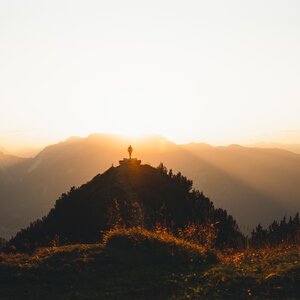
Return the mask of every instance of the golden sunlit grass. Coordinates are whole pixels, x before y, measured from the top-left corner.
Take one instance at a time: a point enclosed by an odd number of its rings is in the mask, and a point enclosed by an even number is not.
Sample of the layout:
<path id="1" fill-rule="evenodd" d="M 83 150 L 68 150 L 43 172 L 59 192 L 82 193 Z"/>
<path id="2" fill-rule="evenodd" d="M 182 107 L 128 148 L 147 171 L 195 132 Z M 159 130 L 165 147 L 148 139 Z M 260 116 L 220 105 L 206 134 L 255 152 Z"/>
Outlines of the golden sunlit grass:
<path id="1" fill-rule="evenodd" d="M 109 246 L 113 245 L 118 240 L 127 240 L 132 242 L 134 246 L 138 246 L 144 243 L 151 243 L 156 241 L 163 244 L 169 244 L 173 246 L 181 247 L 186 249 L 196 251 L 200 253 L 206 252 L 205 248 L 201 245 L 187 241 L 183 239 L 178 238 L 173 235 L 165 228 L 159 227 L 152 231 L 145 229 L 142 227 L 135 227 L 131 228 L 115 228 L 107 232 L 104 236 L 104 245 Z"/>
<path id="2" fill-rule="evenodd" d="M 140 227 L 129 228 L 114 228 L 105 234 L 102 243 L 94 244 L 81 244 L 49 247 L 37 249 L 33 254 L 26 254 L 17 253 L 9 254 L 0 253 L 0 279 L 2 283 L 0 290 L 3 299 L 44 299 L 46 290 L 47 299 L 181 299 L 253 299 L 298 299 L 300 295 L 300 246 L 283 245 L 279 247 L 271 248 L 247 249 L 239 252 L 228 249 L 223 251 L 210 251 L 205 246 L 175 236 L 163 228 L 156 228 L 153 232 Z"/>
<path id="3" fill-rule="evenodd" d="M 217 255 L 221 263 L 206 271 L 204 275 L 207 285 L 215 295 L 221 294 L 225 291 L 230 291 L 231 296 L 248 298 L 261 299 L 297 299 L 300 295 L 300 291 L 299 287 L 300 279 L 300 246 L 293 245 L 283 245 L 275 247 L 265 247 L 256 249 L 250 248 L 246 250 L 236 252 L 229 249 L 223 251 L 219 251 Z"/>
<path id="4" fill-rule="evenodd" d="M 109 249 L 120 249 L 124 255 L 132 255 L 133 251 L 137 256 L 142 256 L 142 259 L 147 259 L 149 262 L 154 263 L 160 262 L 161 263 L 193 263 L 216 262 L 216 257 L 212 251 L 207 249 L 202 245 L 191 242 L 181 238 L 176 237 L 164 228 L 159 227 L 152 231 L 139 227 L 127 228 L 116 228 L 111 230 L 104 235 L 104 246 Z"/>
<path id="5" fill-rule="evenodd" d="M 74 245 L 58 246 L 37 248 L 33 254 L 23 253 L 0 253 L 0 264 L 3 265 L 3 264 L 20 268 L 30 268 L 38 265 L 44 262 L 51 257 L 57 254 L 63 253 L 66 254 L 73 252 L 88 251 L 102 246 L 99 244 L 76 244 Z"/>
<path id="6" fill-rule="evenodd" d="M 184 239 L 176 237 L 169 232 L 165 228 L 157 227 L 154 231 L 147 230 L 141 227 L 135 227 L 131 228 L 114 228 L 104 234 L 103 243 L 93 244 L 79 244 L 60 246 L 55 246 L 38 248 L 32 254 L 24 253 L 0 253 L 0 264 L 23 268 L 28 268 L 43 263 L 53 256 L 62 254 L 67 255 L 73 253 L 77 253 L 79 258 L 84 253 L 90 253 L 82 256 L 88 257 L 91 253 L 102 251 L 113 253 L 120 256 L 131 255 L 134 251 L 136 255 L 149 256 L 148 259 L 152 261 L 156 259 L 162 258 L 166 261 L 173 258 L 177 259 L 181 258 L 181 262 L 197 262 L 216 261 L 216 258 L 212 251 L 209 250 L 202 245 L 188 241 Z"/>
<path id="7" fill-rule="evenodd" d="M 228 265 L 234 265 L 238 270 L 244 274 L 251 273 L 256 273 L 258 279 L 269 279 L 272 277 L 278 277 L 284 274 L 292 269 L 300 267 L 300 246 L 294 245 L 282 245 L 275 247 L 266 247 L 258 249 L 250 249 L 229 255 L 224 252 L 217 256 Z"/>

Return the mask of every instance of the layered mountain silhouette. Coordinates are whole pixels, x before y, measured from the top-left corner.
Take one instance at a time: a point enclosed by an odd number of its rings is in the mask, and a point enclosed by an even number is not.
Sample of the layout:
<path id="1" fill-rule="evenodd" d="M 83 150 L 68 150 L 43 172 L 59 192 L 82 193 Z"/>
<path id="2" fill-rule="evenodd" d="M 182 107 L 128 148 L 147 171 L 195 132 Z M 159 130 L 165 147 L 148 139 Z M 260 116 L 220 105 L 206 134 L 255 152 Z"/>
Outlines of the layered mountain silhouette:
<path id="1" fill-rule="evenodd" d="M 291 144 L 285 143 L 267 142 L 259 142 L 261 143 L 256 143 L 248 146 L 251 146 L 249 147 L 270 148 L 277 149 L 281 149 L 296 153 L 296 154 L 300 154 L 300 144 Z"/>
<path id="2" fill-rule="evenodd" d="M 236 145 L 225 147 L 214 147 L 204 144 L 197 144 L 177 145 L 160 136 L 149 137 L 141 140 L 127 139 L 112 135 L 95 135 L 84 138 L 73 137 L 64 142 L 49 146 L 40 152 L 36 157 L 24 159 L 2 170 L 0 182 L 0 236 L 9 237 L 19 229 L 26 226 L 33 220 L 41 217 L 49 211 L 60 194 L 74 186 L 79 186 L 98 173 L 102 173 L 113 164 L 117 165 L 120 158 L 124 156 L 129 143 L 133 145 L 135 154 L 139 156 L 143 162 L 157 167 L 161 161 L 175 172 L 180 171 L 193 180 L 195 188 L 205 192 L 217 207 L 221 207 L 225 209 L 236 218 L 242 230 L 246 231 L 259 223 L 268 224 L 275 219 L 281 219 L 283 215 L 293 215 L 300 210 L 300 187 L 299 183 L 300 173 L 300 155 L 279 149 L 273 149 L 249 148 Z"/>
<path id="3" fill-rule="evenodd" d="M 3 172 L 13 166 L 25 160 L 27 159 L 22 158 L 17 156 L 11 155 L 6 154 L 0 151 L 0 170 Z"/>
<path id="4" fill-rule="evenodd" d="M 160 226 L 174 230 L 185 227 L 191 224 L 205 225 L 209 227 L 213 224 L 217 224 L 217 244 L 231 246 L 242 238 L 237 225 L 233 218 L 227 215 L 227 212 L 221 209 L 215 209 L 212 202 L 201 193 L 192 189 L 192 182 L 179 173 L 175 175 L 167 170 L 163 165 L 157 168 L 146 165 L 139 165 L 128 159 L 126 164 L 108 169 L 104 174 L 95 176 L 92 180 L 78 188 L 72 188 L 69 192 L 62 195 L 56 202 L 55 206 L 46 217 L 33 223 L 28 228 L 21 231 L 11 240 L 10 244 L 15 246 L 19 249 L 23 249 L 31 245 L 46 245 L 57 236 L 61 242 L 74 243 L 80 243 L 95 242 L 100 239 L 101 231 L 106 231 L 115 226 L 135 227 L 139 226 L 150 229 Z"/>

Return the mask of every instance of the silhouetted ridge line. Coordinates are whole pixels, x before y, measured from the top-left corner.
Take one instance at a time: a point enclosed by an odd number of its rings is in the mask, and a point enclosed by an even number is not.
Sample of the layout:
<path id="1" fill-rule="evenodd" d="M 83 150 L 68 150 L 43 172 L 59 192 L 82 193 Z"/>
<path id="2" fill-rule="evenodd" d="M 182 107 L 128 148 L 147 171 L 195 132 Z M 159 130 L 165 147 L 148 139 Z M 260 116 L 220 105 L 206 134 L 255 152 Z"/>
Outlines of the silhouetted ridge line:
<path id="1" fill-rule="evenodd" d="M 243 238 L 234 219 L 224 209 L 215 209 L 213 203 L 200 192 L 192 189 L 193 182 L 180 173 L 174 175 L 172 170 L 168 171 L 162 164 L 156 169 L 148 165 L 141 165 L 134 163 L 126 163 L 116 167 L 112 167 L 102 174 L 98 174 L 92 180 L 78 188 L 72 187 L 69 192 L 62 194 L 55 205 L 45 217 L 32 223 L 28 228 L 22 230 L 11 240 L 9 244 L 24 250 L 43 245 L 48 245 L 53 239 L 63 243 L 76 243 L 80 242 L 89 243 L 99 241 L 101 237 L 101 232 L 106 231 L 116 226 L 130 227 L 139 226 L 149 229 L 162 225 L 176 233 L 180 229 L 191 224 L 210 226 L 217 223 L 215 230 L 217 232 L 216 245 L 235 245 L 241 242 Z"/>

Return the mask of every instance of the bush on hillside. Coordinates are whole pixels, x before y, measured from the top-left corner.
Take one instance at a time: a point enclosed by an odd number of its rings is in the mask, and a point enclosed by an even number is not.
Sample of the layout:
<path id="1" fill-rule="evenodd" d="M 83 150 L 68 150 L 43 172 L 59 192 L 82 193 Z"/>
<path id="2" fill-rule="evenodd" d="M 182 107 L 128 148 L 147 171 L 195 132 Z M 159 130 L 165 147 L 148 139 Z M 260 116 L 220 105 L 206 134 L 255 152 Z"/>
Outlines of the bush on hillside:
<path id="1" fill-rule="evenodd" d="M 112 229 L 105 234 L 103 241 L 105 248 L 109 251 L 116 251 L 121 252 L 120 256 L 126 258 L 131 257 L 132 260 L 152 264 L 163 264 L 170 263 L 174 264 L 207 263 L 212 263 L 217 261 L 216 257 L 212 251 L 208 251 L 202 246 L 176 237 L 165 229 L 158 228 L 154 231 L 150 231 L 140 227 L 127 228 L 116 228 Z"/>

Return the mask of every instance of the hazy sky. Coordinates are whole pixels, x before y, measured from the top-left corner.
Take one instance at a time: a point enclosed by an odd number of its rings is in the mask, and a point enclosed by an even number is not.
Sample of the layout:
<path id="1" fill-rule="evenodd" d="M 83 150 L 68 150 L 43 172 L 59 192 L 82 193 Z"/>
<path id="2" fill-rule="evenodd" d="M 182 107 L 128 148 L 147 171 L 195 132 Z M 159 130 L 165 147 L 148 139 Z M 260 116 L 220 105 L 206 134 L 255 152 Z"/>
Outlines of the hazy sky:
<path id="1" fill-rule="evenodd" d="M 171 1 L 113 1 L 38 0 L 34 1 L 0 0 L 0 147 L 37 145 L 64 139 L 71 135 L 83 136 L 95 132 L 103 132 L 127 134 L 159 133 L 177 142 L 198 141 L 216 144 L 233 143 L 245 143 L 264 140 L 291 142 L 300 142 L 300 1 L 277 0 Z"/>

